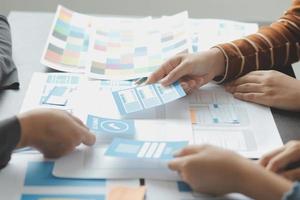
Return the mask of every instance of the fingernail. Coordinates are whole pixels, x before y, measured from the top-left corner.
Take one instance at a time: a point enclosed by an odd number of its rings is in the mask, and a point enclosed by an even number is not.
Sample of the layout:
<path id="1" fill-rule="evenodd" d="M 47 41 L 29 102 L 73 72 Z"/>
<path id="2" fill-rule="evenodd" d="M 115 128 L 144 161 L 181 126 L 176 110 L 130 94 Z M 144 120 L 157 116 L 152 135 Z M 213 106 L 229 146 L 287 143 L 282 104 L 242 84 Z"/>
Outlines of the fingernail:
<path id="1" fill-rule="evenodd" d="M 179 157 L 181 154 L 181 150 L 174 152 L 173 157 Z"/>
<path id="2" fill-rule="evenodd" d="M 180 84 L 183 89 L 186 90 L 187 88 L 187 84 L 186 83 L 182 83 Z"/>
<path id="3" fill-rule="evenodd" d="M 163 80 L 160 82 L 161 85 L 165 87 L 169 85 L 168 82 L 169 81 L 165 79 L 161 79 Z"/>

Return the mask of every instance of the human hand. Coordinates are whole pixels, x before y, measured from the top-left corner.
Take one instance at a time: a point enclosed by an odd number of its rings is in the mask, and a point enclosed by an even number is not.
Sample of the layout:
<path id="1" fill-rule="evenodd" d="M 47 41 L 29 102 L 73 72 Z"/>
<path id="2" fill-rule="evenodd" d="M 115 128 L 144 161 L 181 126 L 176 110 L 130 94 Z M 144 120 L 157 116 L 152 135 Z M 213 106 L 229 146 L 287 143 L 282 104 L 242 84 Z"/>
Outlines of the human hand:
<path id="1" fill-rule="evenodd" d="M 95 142 L 95 135 L 91 134 L 82 122 L 77 118 L 66 112 L 58 110 L 50 109 L 37 109 L 32 111 L 21 114 L 18 116 L 21 126 L 21 138 L 16 148 L 28 147 L 27 146 L 35 148 L 43 153 L 45 157 L 50 158 L 56 158 L 64 155 L 74 150 L 76 147 L 82 143 L 89 146 L 93 145 Z"/>
<path id="2" fill-rule="evenodd" d="M 187 93 L 207 83 L 217 76 L 224 74 L 225 62 L 224 55 L 220 50 L 216 48 L 209 49 L 210 50 L 195 54 L 179 54 L 166 61 L 160 68 L 149 76 L 146 82 L 146 84 L 154 83 L 160 81 L 163 86 L 167 86 L 179 80 L 183 88 Z"/>
<path id="3" fill-rule="evenodd" d="M 263 156 L 259 161 L 259 163 L 267 169 L 274 172 L 278 173 L 288 179 L 292 181 L 295 181 L 300 180 L 300 168 L 292 169 L 287 169 L 288 165 L 295 163 L 300 161 L 300 141 L 291 141 L 286 144 L 286 145 L 271 152 Z"/>
<path id="4" fill-rule="evenodd" d="M 235 153 L 231 151 L 207 145 L 201 146 L 189 146 L 183 149 L 177 154 L 175 159 L 169 162 L 169 168 L 178 172 L 180 175 L 183 181 L 187 183 L 191 186 L 193 190 L 201 193 L 205 193 L 213 195 L 222 195 L 227 193 L 240 191 L 241 182 L 243 166 L 246 166 L 249 161 L 243 158 Z"/>
<path id="5" fill-rule="evenodd" d="M 231 151 L 207 145 L 203 145 L 201 146 L 189 146 L 180 151 L 177 155 L 175 159 L 169 162 L 169 168 L 178 172 L 184 181 L 190 185 L 194 191 L 218 196 L 234 192 L 243 194 L 258 200 L 271 199 L 276 200 L 282 199 L 283 195 L 292 188 L 293 183 L 275 174 L 268 171 L 259 165 L 246 159 Z"/>
<path id="6" fill-rule="evenodd" d="M 300 81 L 293 78 L 278 71 L 269 70 L 267 71 L 255 71 L 251 72 L 246 75 L 235 80 L 225 85 L 225 89 L 230 92 L 238 99 L 255 103 L 287 110 L 300 110 Z"/>

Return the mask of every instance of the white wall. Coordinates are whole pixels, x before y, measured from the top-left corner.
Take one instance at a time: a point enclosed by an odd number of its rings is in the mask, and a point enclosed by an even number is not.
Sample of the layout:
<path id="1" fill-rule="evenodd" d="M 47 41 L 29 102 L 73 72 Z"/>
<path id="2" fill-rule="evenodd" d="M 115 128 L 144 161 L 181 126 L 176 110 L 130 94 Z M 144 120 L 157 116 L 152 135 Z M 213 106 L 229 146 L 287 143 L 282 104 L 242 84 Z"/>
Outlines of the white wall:
<path id="1" fill-rule="evenodd" d="M 58 4 L 62 4 L 75 10 L 87 13 L 107 14 L 130 15 L 152 15 L 157 16 L 165 14 L 170 14 L 184 10 L 188 10 L 191 17 L 202 17 L 223 18 L 239 20 L 254 21 L 272 21 L 281 15 L 284 10 L 288 8 L 288 7 L 292 0 L 105 0 L 29 0 L 0 0 L 0 11 L 6 13 L 12 10 L 39 11 L 49 11 L 54 12 Z"/>

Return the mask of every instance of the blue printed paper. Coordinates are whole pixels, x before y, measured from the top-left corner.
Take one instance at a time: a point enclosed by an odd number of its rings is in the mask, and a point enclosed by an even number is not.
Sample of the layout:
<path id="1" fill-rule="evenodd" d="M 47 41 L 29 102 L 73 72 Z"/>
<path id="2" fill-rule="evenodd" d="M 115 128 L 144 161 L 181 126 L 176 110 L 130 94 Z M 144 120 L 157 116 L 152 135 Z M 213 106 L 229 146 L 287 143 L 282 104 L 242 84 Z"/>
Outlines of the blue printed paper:
<path id="1" fill-rule="evenodd" d="M 54 165 L 54 162 L 47 161 L 45 162 L 29 162 L 27 168 L 24 185 L 27 186 L 78 186 L 82 187 L 97 186 L 105 186 L 106 182 L 105 180 L 94 180 L 76 179 L 58 178 L 53 176 L 52 173 Z"/>
<path id="2" fill-rule="evenodd" d="M 118 137 L 133 138 L 136 133 L 135 125 L 134 120 L 111 119 L 99 117 L 92 115 L 88 115 L 87 117 L 87 121 L 86 123 L 91 132 L 95 133 L 95 134 L 100 137 L 111 138 Z"/>
<path id="3" fill-rule="evenodd" d="M 66 107 L 70 98 L 70 95 L 77 89 L 79 84 L 80 84 L 80 77 L 78 74 L 64 73 L 48 73 L 47 76 L 46 81 L 43 87 L 43 91 L 41 96 L 40 99 L 40 105 L 43 105 L 54 106 L 56 109 L 58 105 L 61 108 Z"/>
<path id="4" fill-rule="evenodd" d="M 192 190 L 190 186 L 186 183 L 181 181 L 178 181 L 177 184 L 178 190 L 181 192 L 192 192 Z"/>
<path id="5" fill-rule="evenodd" d="M 88 195 L 84 194 L 72 195 L 62 195 L 44 194 L 23 194 L 21 198 L 21 200 L 105 200 L 105 196 L 103 195 Z"/>
<path id="6" fill-rule="evenodd" d="M 160 159 L 164 160 L 173 158 L 173 154 L 188 145 L 188 141 L 171 142 L 157 141 L 142 141 L 125 139 L 115 138 L 105 153 L 106 156 L 119 157 L 123 158 L 138 159 Z"/>
<path id="7" fill-rule="evenodd" d="M 43 104 L 54 105 L 61 106 L 65 106 L 67 104 L 70 93 L 70 89 L 66 86 L 58 86 L 54 87 L 45 99 L 43 103 Z"/>
<path id="8" fill-rule="evenodd" d="M 158 106 L 165 104 L 180 98 L 186 95 L 186 94 L 178 82 L 177 82 L 169 87 L 164 87 L 159 84 L 153 84 L 141 86 L 134 88 L 127 89 L 113 92 L 113 97 L 116 105 L 121 115 L 124 115 L 140 111 Z"/>

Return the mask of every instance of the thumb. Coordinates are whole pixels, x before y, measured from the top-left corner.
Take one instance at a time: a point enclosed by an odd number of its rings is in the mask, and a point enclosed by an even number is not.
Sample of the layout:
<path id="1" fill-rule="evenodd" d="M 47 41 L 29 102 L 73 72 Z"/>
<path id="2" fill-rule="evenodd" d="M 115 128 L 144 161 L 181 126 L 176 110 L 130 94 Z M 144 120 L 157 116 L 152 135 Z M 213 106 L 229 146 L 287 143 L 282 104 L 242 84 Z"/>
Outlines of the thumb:
<path id="1" fill-rule="evenodd" d="M 197 153 L 201 150 L 201 146 L 197 145 L 191 145 L 189 146 L 188 146 L 179 151 L 180 152 L 175 153 L 175 157 L 181 157 Z"/>
<path id="2" fill-rule="evenodd" d="M 300 179 L 300 168 L 296 168 L 296 169 L 291 170 L 281 173 L 281 175 L 288 179 L 292 181 L 299 181 Z"/>
<path id="3" fill-rule="evenodd" d="M 176 158 L 172 160 L 168 163 L 169 170 L 170 168 L 171 170 L 180 172 L 182 168 L 183 164 L 184 166 L 185 158 Z"/>

